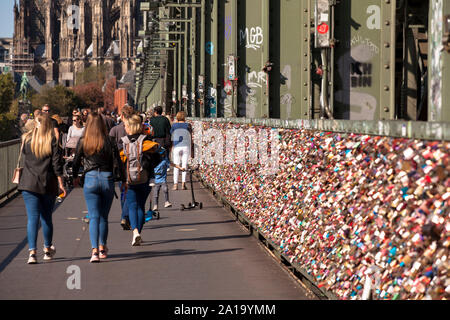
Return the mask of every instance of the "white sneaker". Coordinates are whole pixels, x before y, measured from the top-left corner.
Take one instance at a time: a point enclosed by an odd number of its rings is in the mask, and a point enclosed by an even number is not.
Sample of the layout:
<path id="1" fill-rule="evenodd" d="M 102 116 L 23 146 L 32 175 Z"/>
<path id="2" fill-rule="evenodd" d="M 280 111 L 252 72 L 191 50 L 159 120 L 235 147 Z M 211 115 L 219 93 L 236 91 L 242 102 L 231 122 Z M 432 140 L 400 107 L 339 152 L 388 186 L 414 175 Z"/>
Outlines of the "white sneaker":
<path id="1" fill-rule="evenodd" d="M 97 251 L 96 253 L 92 253 L 90 261 L 92 263 L 96 263 L 100 262 L 99 254 Z"/>
<path id="2" fill-rule="evenodd" d="M 45 248 L 44 251 L 44 256 L 43 260 L 48 261 L 48 260 L 52 260 L 53 256 L 55 255 L 56 251 L 55 247 L 52 245 L 49 249 L 49 251 L 45 251 Z"/>
<path id="3" fill-rule="evenodd" d="M 166 203 L 165 201 L 165 206 L 163 207 L 167 208 L 172 206 L 172 204 L 171 203 L 167 201 Z"/>
<path id="4" fill-rule="evenodd" d="M 139 233 L 137 233 L 133 235 L 132 247 L 133 246 L 140 246 L 140 245 L 142 241 L 142 239 Z"/>
<path id="5" fill-rule="evenodd" d="M 37 259 L 36 254 L 30 254 L 29 258 L 27 262 L 29 264 L 37 264 Z"/>
<path id="6" fill-rule="evenodd" d="M 153 211 L 157 211 L 158 210 L 158 206 L 156 205 L 153 206 Z"/>

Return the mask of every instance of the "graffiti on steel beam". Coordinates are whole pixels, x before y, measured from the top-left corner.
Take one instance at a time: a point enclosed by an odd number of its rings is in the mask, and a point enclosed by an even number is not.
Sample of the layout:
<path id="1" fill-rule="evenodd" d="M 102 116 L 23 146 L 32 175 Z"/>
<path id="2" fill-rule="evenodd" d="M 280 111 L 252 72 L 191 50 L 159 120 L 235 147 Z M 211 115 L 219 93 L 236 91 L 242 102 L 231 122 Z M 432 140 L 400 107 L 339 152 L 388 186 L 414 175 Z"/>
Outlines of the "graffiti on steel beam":
<path id="1" fill-rule="evenodd" d="M 381 10 L 380 6 L 376 5 L 370 5 L 367 9 L 366 13 L 370 15 L 367 20 L 367 28 L 370 30 L 375 30 L 373 29 L 380 30 L 381 28 Z"/>
<path id="2" fill-rule="evenodd" d="M 253 49 L 255 50 L 260 49 L 262 44 L 264 40 L 263 31 L 261 27 L 257 26 L 258 27 L 245 28 L 245 30 L 240 30 L 240 41 L 241 45 L 246 45 L 244 46 L 248 49 Z"/>
<path id="3" fill-rule="evenodd" d="M 363 87 L 372 87 L 372 64 L 370 63 L 363 63 L 355 61 L 351 63 L 351 72 L 350 70 L 351 78 L 351 86 L 352 88 Z"/>
<path id="4" fill-rule="evenodd" d="M 225 37 L 227 41 L 231 39 L 232 31 L 232 17 L 230 16 L 226 16 L 225 21 Z"/>
<path id="5" fill-rule="evenodd" d="M 347 48 L 352 48 L 358 45 L 363 45 L 367 47 L 370 51 L 376 54 L 379 54 L 380 51 L 378 46 L 372 42 L 373 41 L 369 38 L 360 36 L 361 35 L 354 35 L 348 44 Z"/>
<path id="6" fill-rule="evenodd" d="M 205 46 L 206 52 L 210 55 L 214 55 L 214 44 L 211 42 L 207 42 Z"/>
<path id="7" fill-rule="evenodd" d="M 256 115 L 256 109 L 258 105 L 257 94 L 257 89 L 259 88 L 251 87 L 245 83 L 239 86 L 240 102 L 238 105 L 239 107 L 239 113 L 240 115 L 244 115 L 249 118 L 254 118 Z"/>
<path id="8" fill-rule="evenodd" d="M 249 73 L 247 77 L 248 78 L 247 83 L 248 86 L 250 87 L 257 88 L 255 87 L 262 88 L 264 84 L 265 86 L 267 83 L 267 74 L 263 71 L 258 72 L 254 71 L 253 71 Z"/>
<path id="9" fill-rule="evenodd" d="M 359 88 L 370 87 L 372 83 L 373 60 L 377 54 L 369 42 L 365 41 L 364 43 L 355 42 L 353 46 L 337 60 L 338 69 L 343 71 L 338 73 L 341 78 L 343 88 L 335 93 L 335 100 L 340 103 L 350 106 L 349 110 L 343 114 L 344 119 L 359 120 L 374 120 L 375 114 L 378 103 L 377 98 L 369 93 L 357 91 Z"/>
<path id="10" fill-rule="evenodd" d="M 286 106 L 286 115 L 287 119 L 291 119 L 292 109 L 292 104 L 295 104 L 296 100 L 295 99 L 290 92 L 291 86 L 291 73 L 292 73 L 290 65 L 285 65 L 281 74 L 282 79 L 281 83 L 286 85 L 287 87 L 287 93 L 284 93 L 280 98 L 280 104 Z"/>
<path id="11" fill-rule="evenodd" d="M 210 117 L 216 117 L 217 115 L 217 89 L 212 86 L 211 85 L 208 89 L 207 101 L 206 102 L 209 108 L 209 112 Z"/>

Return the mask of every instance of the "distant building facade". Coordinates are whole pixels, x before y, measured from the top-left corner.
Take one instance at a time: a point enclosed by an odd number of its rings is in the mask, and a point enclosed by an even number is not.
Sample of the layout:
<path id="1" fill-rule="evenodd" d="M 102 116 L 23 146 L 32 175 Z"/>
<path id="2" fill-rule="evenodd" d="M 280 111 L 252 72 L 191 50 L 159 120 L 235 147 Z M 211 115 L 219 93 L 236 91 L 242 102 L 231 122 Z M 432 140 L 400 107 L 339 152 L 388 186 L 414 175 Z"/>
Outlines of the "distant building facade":
<path id="1" fill-rule="evenodd" d="M 136 50 L 135 40 L 139 29 L 139 7 L 141 0 L 15 0 L 14 13 L 14 31 L 12 61 L 12 68 L 15 73 L 32 75 L 43 84 L 58 83 L 67 86 L 74 86 L 76 74 L 88 67 L 107 64 L 110 68 L 108 72 L 120 79 L 135 68 Z"/>
<path id="2" fill-rule="evenodd" d="M 10 56 L 12 53 L 12 45 L 13 39 L 11 38 L 0 38 L 0 73 L 6 73 L 10 72 L 11 68 L 11 61 Z"/>

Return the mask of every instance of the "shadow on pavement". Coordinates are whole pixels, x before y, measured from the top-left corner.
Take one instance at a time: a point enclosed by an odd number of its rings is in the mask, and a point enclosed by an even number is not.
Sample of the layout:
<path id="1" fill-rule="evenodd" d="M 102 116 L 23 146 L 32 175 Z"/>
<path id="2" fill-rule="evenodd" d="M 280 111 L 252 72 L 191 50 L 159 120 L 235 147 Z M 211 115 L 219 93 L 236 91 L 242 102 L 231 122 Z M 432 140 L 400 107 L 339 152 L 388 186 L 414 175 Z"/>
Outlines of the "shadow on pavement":
<path id="1" fill-rule="evenodd" d="M 178 249 L 167 251 L 148 251 L 114 255 L 114 254 L 109 255 L 108 259 L 101 262 L 116 262 L 121 261 L 142 259 L 149 258 L 167 256 L 175 256 L 205 254 L 221 253 L 230 252 L 238 250 L 242 250 L 242 248 L 229 248 L 231 249 L 214 250 L 198 251 L 194 249 Z"/>
<path id="2" fill-rule="evenodd" d="M 246 235 L 236 235 L 224 236 L 210 237 L 190 238 L 183 238 L 170 240 L 156 241 L 152 241 L 151 240 L 149 244 L 143 244 L 143 246 L 147 246 L 161 244 L 177 242 L 184 241 L 201 241 L 220 240 L 238 238 L 248 238 L 252 235 L 248 234 Z"/>
<path id="3" fill-rule="evenodd" d="M 27 227 L 25 226 L 23 227 L 16 227 L 4 228 L 0 228 L 0 232 L 2 230 L 9 230 L 22 229 L 26 229 Z"/>
<path id="4" fill-rule="evenodd" d="M 204 222 L 193 223 L 179 224 L 173 224 L 155 225 L 148 228 L 145 227 L 149 225 L 144 225 L 144 229 L 155 229 L 171 227 L 187 226 L 200 225 L 216 224 L 229 223 L 234 223 L 237 221 L 233 220 L 225 220 L 223 221 Z"/>
<path id="5" fill-rule="evenodd" d="M 206 254 L 221 253 L 230 252 L 238 250 L 242 250 L 242 248 L 230 248 L 232 249 L 214 250 L 198 251 L 194 249 L 178 249 L 167 251 L 150 251 L 132 252 L 124 254 L 108 254 L 108 259 L 104 259 L 99 263 L 117 262 L 130 260 L 134 260 L 167 256 L 177 256 L 197 254 Z M 63 262 L 89 261 L 90 255 L 85 257 L 68 258 L 62 257 L 55 258 L 51 261 L 47 262 L 41 262 L 41 264 L 47 264 Z"/>
<path id="6" fill-rule="evenodd" d="M 0 262 L 0 274 L 12 260 L 26 247 L 28 243 L 28 239 L 26 235 L 25 238 L 19 243 L 17 245 L 10 253 L 7 257 Z M 53 213 L 55 213 L 63 202 L 64 202 L 64 199 L 61 203 L 56 201 L 54 206 Z M 70 194 L 73 189 L 68 189 L 66 199 L 68 198 Z M 24 215 L 14 215 L 16 218 L 20 216 L 27 216 L 26 212 Z M 19 227 L 20 228 L 10 228 L 13 229 L 26 229 L 26 224 L 23 228 Z M 39 223 L 39 225 L 38 232 L 41 228 L 41 223 Z M 0 216 L 0 218 L 8 218 L 5 216 Z M 22 206 L 22 210 L 26 211 Z M 7 229 L 0 229 L 1 230 L 9 230 Z"/>

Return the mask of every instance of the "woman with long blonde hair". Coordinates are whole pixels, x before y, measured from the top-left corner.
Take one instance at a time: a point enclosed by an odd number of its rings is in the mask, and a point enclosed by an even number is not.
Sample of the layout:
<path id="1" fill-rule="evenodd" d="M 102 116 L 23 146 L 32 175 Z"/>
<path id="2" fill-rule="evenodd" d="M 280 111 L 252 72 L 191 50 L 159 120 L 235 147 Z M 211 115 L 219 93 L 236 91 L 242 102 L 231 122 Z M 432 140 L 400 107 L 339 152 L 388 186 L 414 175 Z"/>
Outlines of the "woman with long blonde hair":
<path id="1" fill-rule="evenodd" d="M 142 133 L 143 129 L 142 118 L 138 115 L 134 115 L 125 119 L 124 124 L 127 135 L 122 137 L 123 145 L 123 149 L 121 155 L 122 160 L 125 164 L 125 168 L 129 186 L 128 189 L 125 202 L 128 209 L 128 213 L 131 227 L 133 231 L 132 246 L 139 246 L 142 241 L 141 234 L 145 220 L 145 203 L 151 191 L 148 181 L 153 170 L 152 164 L 153 160 L 153 156 L 159 145 L 152 141 L 150 137 Z M 134 168 L 138 174 L 133 180 L 133 166 L 137 164 L 137 168 Z"/>
<path id="2" fill-rule="evenodd" d="M 59 146 L 55 135 L 50 117 L 46 114 L 41 113 L 36 118 L 34 127 L 22 136 L 22 154 L 24 159 L 22 174 L 19 183 L 18 188 L 21 192 L 24 199 L 28 218 L 27 227 L 27 233 L 29 248 L 29 254 L 28 264 L 33 264 L 37 263 L 37 258 L 36 254 L 37 250 L 36 245 L 40 219 L 42 225 L 44 238 L 44 261 L 51 260 L 56 252 L 55 248 L 52 243 L 53 233 L 52 215 L 56 198 L 61 190 L 64 198 L 67 194 L 63 184 L 63 174 L 62 151 Z"/>
<path id="3" fill-rule="evenodd" d="M 98 262 L 102 259 L 107 258 L 107 254 L 108 218 L 114 195 L 114 168 L 117 167 L 122 183 L 122 188 L 126 188 L 126 179 L 116 142 L 113 138 L 108 136 L 106 125 L 100 114 L 95 112 L 88 115 L 85 132 L 78 142 L 77 148 L 73 163 L 73 170 L 74 185 L 77 186 L 80 181 L 78 174 L 81 164 L 82 159 L 83 161 L 84 176 L 83 190 L 88 211 L 89 221 L 89 228 L 92 251 L 90 262 Z"/>

